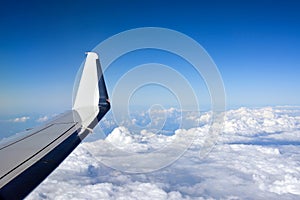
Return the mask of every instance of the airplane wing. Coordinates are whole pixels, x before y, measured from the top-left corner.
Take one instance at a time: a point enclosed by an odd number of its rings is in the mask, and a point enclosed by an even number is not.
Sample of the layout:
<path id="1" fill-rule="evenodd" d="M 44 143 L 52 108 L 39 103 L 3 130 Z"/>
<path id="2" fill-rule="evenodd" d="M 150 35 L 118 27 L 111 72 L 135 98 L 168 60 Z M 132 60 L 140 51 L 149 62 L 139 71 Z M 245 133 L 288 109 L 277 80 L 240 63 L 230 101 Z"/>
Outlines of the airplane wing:
<path id="1" fill-rule="evenodd" d="M 78 87 L 73 104 L 72 110 L 64 113 L 60 115 L 51 121 L 39 127 L 32 129 L 22 136 L 6 141 L 0 144 L 0 199 L 23 199 L 51 173 L 77 146 L 92 130 L 106 113 L 110 110 L 110 105 L 106 88 L 98 56 L 95 52 L 88 52 L 82 72 Z"/>

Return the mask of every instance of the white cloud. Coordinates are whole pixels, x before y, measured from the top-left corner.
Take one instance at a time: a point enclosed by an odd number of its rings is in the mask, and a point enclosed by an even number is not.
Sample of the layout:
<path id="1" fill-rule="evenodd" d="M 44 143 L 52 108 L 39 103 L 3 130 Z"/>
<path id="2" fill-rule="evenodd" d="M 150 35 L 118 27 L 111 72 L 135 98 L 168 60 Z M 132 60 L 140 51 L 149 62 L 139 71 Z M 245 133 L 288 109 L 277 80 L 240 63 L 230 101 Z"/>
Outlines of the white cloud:
<path id="1" fill-rule="evenodd" d="M 269 188 L 270 191 L 275 193 L 280 194 L 290 193 L 300 195 L 300 179 L 297 177 L 292 176 L 288 174 L 284 176 L 283 180 L 278 180 L 274 181 L 272 185 Z"/>
<path id="2" fill-rule="evenodd" d="M 27 116 L 22 116 L 24 117 L 18 117 L 10 120 L 8 121 L 15 122 L 25 122 L 31 118 Z"/>
<path id="3" fill-rule="evenodd" d="M 49 119 L 48 116 L 44 116 L 39 118 L 35 121 L 40 122 L 44 122 L 48 120 Z"/>
<path id="4" fill-rule="evenodd" d="M 134 132 L 127 127 L 122 126 L 114 129 L 106 139 L 83 143 L 35 190 L 26 199 L 138 199 L 179 199 L 300 199 L 300 193 L 300 114 L 299 110 L 292 111 L 286 107 L 272 107 L 255 109 L 243 108 L 227 111 L 223 134 L 216 146 L 206 157 L 200 159 L 199 154 L 205 144 L 204 139 L 208 132 L 211 113 L 204 113 L 200 116 L 189 118 L 196 121 L 201 121 L 200 127 L 177 130 L 174 135 L 164 135 L 145 130 Z M 128 166 L 140 160 L 132 160 L 132 162 L 124 163 L 120 154 L 111 147 L 117 148 L 127 152 L 146 154 L 163 148 L 173 143 L 175 137 L 183 141 L 194 139 L 192 146 L 173 164 L 150 173 L 127 173 L 113 169 L 103 164 L 104 156 L 120 158 L 120 165 Z M 178 149 L 181 143 L 176 143 L 173 151 L 162 154 L 155 160 L 145 159 L 143 164 L 146 168 L 153 162 L 159 163 Z M 91 153 L 94 149 L 99 153 Z M 137 121 L 141 120 L 136 116 Z"/>

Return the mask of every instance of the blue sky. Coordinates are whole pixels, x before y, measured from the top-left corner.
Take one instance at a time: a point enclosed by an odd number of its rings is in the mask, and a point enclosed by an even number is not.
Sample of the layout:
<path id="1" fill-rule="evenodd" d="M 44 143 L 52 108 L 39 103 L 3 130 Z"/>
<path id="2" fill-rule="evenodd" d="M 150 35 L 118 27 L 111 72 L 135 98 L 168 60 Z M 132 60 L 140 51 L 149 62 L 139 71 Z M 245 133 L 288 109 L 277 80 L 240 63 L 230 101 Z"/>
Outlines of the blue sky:
<path id="1" fill-rule="evenodd" d="M 1 3 L 0 12 L 0 106 L 1 115 L 22 113 L 59 112 L 70 108 L 73 84 L 78 68 L 85 57 L 84 52 L 91 50 L 100 42 L 115 34 L 129 29 L 149 26 L 170 28 L 183 33 L 193 38 L 203 46 L 214 60 L 220 71 L 225 85 L 228 106 L 299 105 L 300 99 L 300 72 L 300 60 L 298 56 L 300 51 L 300 15 L 299 11 L 300 5 L 297 1 L 154 1 L 32 1 L 21 2 L 11 1 Z M 110 74 L 106 78 L 109 84 Z"/>

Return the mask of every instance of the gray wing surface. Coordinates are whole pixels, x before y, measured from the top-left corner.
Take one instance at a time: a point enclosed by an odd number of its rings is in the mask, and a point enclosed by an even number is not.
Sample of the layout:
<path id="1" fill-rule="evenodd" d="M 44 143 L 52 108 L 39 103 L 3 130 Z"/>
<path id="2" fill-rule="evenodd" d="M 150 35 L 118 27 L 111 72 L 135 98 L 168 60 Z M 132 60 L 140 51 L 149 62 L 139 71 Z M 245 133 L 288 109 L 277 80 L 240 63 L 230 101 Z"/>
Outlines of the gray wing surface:
<path id="1" fill-rule="evenodd" d="M 75 98 L 73 104 L 73 109 L 60 115 L 51 121 L 39 127 L 37 127 L 16 138 L 13 138 L 0 144 L 0 199 L 23 199 L 51 173 L 77 146 L 93 129 L 107 112 L 110 108 L 108 97 L 103 75 L 97 53 L 89 52 L 87 56 Z"/>

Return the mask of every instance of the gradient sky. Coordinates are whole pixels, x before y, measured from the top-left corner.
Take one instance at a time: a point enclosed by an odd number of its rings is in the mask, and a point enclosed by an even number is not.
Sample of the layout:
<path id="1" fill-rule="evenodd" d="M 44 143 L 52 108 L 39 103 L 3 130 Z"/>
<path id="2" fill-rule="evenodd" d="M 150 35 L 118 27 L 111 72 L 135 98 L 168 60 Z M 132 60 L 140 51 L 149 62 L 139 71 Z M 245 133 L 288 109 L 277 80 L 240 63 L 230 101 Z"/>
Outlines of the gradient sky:
<path id="1" fill-rule="evenodd" d="M 91 50 L 100 42 L 115 34 L 129 29 L 141 27 L 163 27 L 176 30 L 190 36 L 202 45 L 214 60 L 220 71 L 225 85 L 228 106 L 300 105 L 300 60 L 299 56 L 300 48 L 300 2 L 294 1 L 155 1 L 130 0 L 126 1 L 108 1 L 6 1 L 0 3 L 0 115 L 30 112 L 59 112 L 70 108 L 73 84 L 78 68 L 85 57 L 84 52 Z M 109 75 L 105 78 L 109 84 Z"/>

